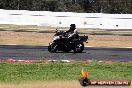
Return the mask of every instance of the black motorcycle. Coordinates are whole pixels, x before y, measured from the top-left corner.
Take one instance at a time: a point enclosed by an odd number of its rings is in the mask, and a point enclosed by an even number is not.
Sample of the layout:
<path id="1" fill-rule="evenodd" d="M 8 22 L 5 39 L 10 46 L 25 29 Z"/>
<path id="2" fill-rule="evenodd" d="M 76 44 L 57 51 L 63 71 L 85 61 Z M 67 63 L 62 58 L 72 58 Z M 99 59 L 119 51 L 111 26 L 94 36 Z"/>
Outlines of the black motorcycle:
<path id="1" fill-rule="evenodd" d="M 88 36 L 83 35 L 85 36 L 79 36 L 78 34 L 74 35 L 78 37 L 74 39 L 68 39 L 67 36 L 68 36 L 64 31 L 60 31 L 56 30 L 56 33 L 53 37 L 53 42 L 49 43 L 48 50 L 50 52 L 55 53 L 57 51 L 61 51 L 68 52 L 73 50 L 75 54 L 76 53 L 81 53 L 84 49 L 84 43 L 82 42 L 86 42 L 87 43 Z"/>

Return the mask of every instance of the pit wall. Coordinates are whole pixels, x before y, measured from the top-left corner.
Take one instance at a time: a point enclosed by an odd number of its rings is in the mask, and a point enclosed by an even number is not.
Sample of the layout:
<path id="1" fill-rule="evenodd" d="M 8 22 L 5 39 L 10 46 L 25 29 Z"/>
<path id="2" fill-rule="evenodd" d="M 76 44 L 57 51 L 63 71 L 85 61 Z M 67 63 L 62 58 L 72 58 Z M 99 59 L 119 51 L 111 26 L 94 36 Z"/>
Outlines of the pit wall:
<path id="1" fill-rule="evenodd" d="M 36 11 L 18 10 L 6 10 L 0 9 L 0 24 L 8 24 L 25 25 L 34 25 L 43 26 L 60 27 L 69 27 L 69 25 L 73 23 L 77 25 L 77 28 L 91 28 L 108 29 L 132 29 L 132 14 L 112 14 L 94 13 L 82 13 L 64 12 L 59 12 L 41 11 Z"/>

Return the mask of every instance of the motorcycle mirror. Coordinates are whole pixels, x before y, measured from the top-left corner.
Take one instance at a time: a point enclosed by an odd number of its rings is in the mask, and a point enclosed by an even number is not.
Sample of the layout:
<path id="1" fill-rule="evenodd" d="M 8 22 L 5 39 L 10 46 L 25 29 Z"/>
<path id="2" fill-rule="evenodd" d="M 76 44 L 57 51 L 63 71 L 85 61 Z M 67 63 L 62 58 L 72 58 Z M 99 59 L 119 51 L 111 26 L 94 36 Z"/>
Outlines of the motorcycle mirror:
<path id="1" fill-rule="evenodd" d="M 58 30 L 59 29 L 56 29 L 56 33 Z"/>

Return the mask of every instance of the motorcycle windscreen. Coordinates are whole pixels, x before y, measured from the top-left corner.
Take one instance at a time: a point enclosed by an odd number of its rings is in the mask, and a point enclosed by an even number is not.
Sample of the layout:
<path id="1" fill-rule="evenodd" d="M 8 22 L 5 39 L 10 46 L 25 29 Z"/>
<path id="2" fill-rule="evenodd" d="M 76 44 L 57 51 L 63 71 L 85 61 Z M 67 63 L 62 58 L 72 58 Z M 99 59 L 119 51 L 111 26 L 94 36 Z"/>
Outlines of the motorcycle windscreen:
<path id="1" fill-rule="evenodd" d="M 86 42 L 88 38 L 88 36 L 80 36 L 80 41 Z"/>

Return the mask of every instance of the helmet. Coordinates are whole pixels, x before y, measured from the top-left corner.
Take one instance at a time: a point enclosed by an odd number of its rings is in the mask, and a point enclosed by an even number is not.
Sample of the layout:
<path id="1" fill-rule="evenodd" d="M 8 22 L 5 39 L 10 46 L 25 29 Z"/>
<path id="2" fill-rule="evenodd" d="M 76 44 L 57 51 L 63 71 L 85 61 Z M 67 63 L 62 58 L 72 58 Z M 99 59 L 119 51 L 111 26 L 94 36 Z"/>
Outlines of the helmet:
<path id="1" fill-rule="evenodd" d="M 70 29 L 75 30 L 76 29 L 76 25 L 75 24 L 71 24 L 70 27 Z"/>

